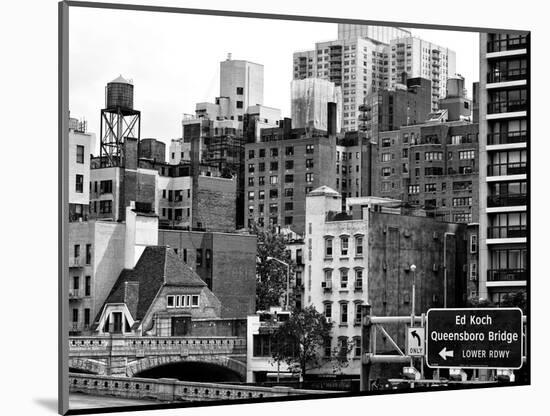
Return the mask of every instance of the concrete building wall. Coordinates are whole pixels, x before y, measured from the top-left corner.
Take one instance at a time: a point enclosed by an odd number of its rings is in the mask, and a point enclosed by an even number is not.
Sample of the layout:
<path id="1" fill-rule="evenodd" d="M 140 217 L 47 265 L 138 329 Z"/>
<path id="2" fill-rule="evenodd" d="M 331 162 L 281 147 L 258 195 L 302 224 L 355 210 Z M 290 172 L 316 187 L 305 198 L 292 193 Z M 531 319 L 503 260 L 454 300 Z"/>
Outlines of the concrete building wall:
<path id="1" fill-rule="evenodd" d="M 92 150 L 95 146 L 95 135 L 90 133 L 84 133 L 73 129 L 69 131 L 68 139 L 69 151 L 69 159 L 68 163 L 69 169 L 68 183 L 69 194 L 69 198 L 71 220 L 75 220 L 79 218 L 86 218 L 89 210 L 90 194 L 90 157 Z M 82 182 L 77 187 L 77 174 Z"/>
<path id="2" fill-rule="evenodd" d="M 220 63 L 220 97 L 225 97 L 229 98 L 228 118 L 234 117 L 235 120 L 242 121 L 242 117 L 250 105 L 263 105 L 263 65 L 258 64 L 242 60 L 233 60 L 229 59 Z M 242 88 L 241 94 L 237 89 Z"/>
<path id="3" fill-rule="evenodd" d="M 327 80 L 318 78 L 308 78 L 304 79 L 291 81 L 291 116 L 293 128 L 313 128 L 321 130 L 328 130 L 328 110 L 327 103 L 332 102 L 337 104 L 337 123 L 336 132 L 340 131 L 340 125 L 342 114 L 342 92 L 340 87 L 336 87 L 335 84 Z"/>
<path id="4" fill-rule="evenodd" d="M 198 188 L 192 192 L 193 196 L 192 207 L 192 226 L 198 228 L 203 228 L 212 231 L 224 231 L 228 232 L 236 230 L 236 206 L 237 196 L 236 189 L 237 183 L 236 179 L 217 178 L 205 176 L 198 176 Z"/>
<path id="5" fill-rule="evenodd" d="M 159 244 L 169 246 L 175 249 L 177 253 L 199 276 L 219 299 L 222 305 L 222 316 L 230 318 L 242 318 L 249 314 L 254 312 L 255 298 L 255 285 L 256 237 L 251 235 L 217 233 L 175 230 L 159 230 Z M 202 261 L 198 261 L 199 250 Z"/>
<path id="6" fill-rule="evenodd" d="M 141 139 L 139 143 L 139 157 L 144 158 L 151 159 L 157 162 L 166 162 L 166 144 L 163 142 L 156 139 Z"/>
<path id="7" fill-rule="evenodd" d="M 363 38 L 367 38 L 387 44 L 393 39 L 412 35 L 410 31 L 402 28 L 371 25 L 343 24 L 338 24 L 338 39 L 351 39 L 360 37 Z"/>

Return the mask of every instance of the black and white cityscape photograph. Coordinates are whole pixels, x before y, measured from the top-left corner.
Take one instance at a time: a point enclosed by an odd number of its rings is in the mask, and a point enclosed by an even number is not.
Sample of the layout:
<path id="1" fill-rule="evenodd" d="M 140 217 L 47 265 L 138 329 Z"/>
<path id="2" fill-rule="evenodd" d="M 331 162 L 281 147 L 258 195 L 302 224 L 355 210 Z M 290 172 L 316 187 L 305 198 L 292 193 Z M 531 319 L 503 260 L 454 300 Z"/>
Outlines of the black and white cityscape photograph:
<path id="1" fill-rule="evenodd" d="M 335 18 L 334 22 L 200 11 L 171 12 L 76 6 L 59 4 L 65 26 L 68 97 L 65 128 L 67 199 L 62 209 L 68 238 L 65 244 L 63 315 L 68 377 L 69 411 L 99 412 L 107 408 L 129 409 L 316 398 L 523 385 L 531 384 L 529 348 L 529 212 L 530 34 L 526 31 L 480 31 L 416 25 L 383 25 Z"/>

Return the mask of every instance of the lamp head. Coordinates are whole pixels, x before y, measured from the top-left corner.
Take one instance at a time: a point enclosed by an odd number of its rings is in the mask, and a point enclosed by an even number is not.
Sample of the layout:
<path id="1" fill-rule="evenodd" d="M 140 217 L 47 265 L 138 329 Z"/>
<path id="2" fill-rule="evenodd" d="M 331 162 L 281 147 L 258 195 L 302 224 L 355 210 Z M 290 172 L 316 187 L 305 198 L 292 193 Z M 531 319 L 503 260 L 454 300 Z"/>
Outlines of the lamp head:
<path id="1" fill-rule="evenodd" d="M 410 267 L 410 270 L 413 272 L 417 271 L 416 270 L 416 265 L 412 264 Z"/>

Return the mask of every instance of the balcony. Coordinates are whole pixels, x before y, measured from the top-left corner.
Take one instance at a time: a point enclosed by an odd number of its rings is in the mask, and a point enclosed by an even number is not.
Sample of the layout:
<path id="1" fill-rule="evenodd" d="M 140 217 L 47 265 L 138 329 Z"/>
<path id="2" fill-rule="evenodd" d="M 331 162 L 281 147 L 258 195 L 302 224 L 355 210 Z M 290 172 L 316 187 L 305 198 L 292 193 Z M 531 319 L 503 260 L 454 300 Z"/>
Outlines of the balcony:
<path id="1" fill-rule="evenodd" d="M 503 132 L 493 133 L 487 134 L 487 144 L 490 145 L 513 144 L 514 143 L 522 143 L 527 141 L 527 133 L 526 129 L 521 131 L 517 131 Z"/>
<path id="2" fill-rule="evenodd" d="M 510 226 L 496 226 L 488 227 L 487 232 L 487 237 L 490 239 L 517 238 L 523 238 L 527 237 L 527 225 L 512 225 Z"/>
<path id="3" fill-rule="evenodd" d="M 488 103 L 487 107 L 487 111 L 489 114 L 493 114 L 513 112 L 526 111 L 527 109 L 527 100 L 523 99 L 519 99 L 521 100 L 500 101 Z"/>
<path id="4" fill-rule="evenodd" d="M 69 260 L 69 267 L 72 268 L 79 268 L 83 267 L 83 260 L 79 257 L 71 257 Z"/>
<path id="5" fill-rule="evenodd" d="M 487 269 L 487 281 L 495 282 L 496 281 L 527 281 L 527 269 Z"/>
<path id="6" fill-rule="evenodd" d="M 489 207 L 497 207 L 516 206 L 527 205 L 527 193 L 514 193 L 512 194 L 506 194 L 492 195 L 488 196 L 487 205 Z"/>
<path id="7" fill-rule="evenodd" d="M 69 293 L 69 300 L 72 301 L 81 300 L 83 296 L 79 290 L 70 290 Z"/>
<path id="8" fill-rule="evenodd" d="M 499 40 L 488 41 L 487 46 L 487 53 L 495 52 L 499 52 L 511 50 L 523 49 L 527 47 L 527 38 L 524 36 L 519 36 L 517 37 Z"/>
<path id="9" fill-rule="evenodd" d="M 527 173 L 527 167 L 526 162 L 513 162 L 515 163 L 493 164 L 488 165 L 487 170 L 487 176 L 497 176 L 518 175 L 522 175 Z"/>
<path id="10" fill-rule="evenodd" d="M 510 69 L 506 71 L 493 70 L 493 71 L 487 74 L 487 83 L 495 83 L 506 82 L 511 81 L 522 80 L 526 79 L 527 75 L 527 68 L 519 68 L 515 69 Z"/>

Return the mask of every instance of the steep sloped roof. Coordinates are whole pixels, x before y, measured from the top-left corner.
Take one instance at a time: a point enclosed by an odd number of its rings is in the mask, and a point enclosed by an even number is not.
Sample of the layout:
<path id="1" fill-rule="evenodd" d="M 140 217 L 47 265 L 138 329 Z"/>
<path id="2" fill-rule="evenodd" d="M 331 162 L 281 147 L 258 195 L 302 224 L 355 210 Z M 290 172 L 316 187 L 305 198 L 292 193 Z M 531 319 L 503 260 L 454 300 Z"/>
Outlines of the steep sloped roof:
<path id="1" fill-rule="evenodd" d="M 177 256 L 172 248 L 161 246 L 147 246 L 133 270 L 124 269 L 119 276 L 104 304 L 126 303 L 128 286 L 132 283 L 139 285 L 137 301 L 133 301 L 127 305 L 130 312 L 135 320 L 143 319 L 160 288 L 165 284 L 192 287 L 207 287 L 206 283 Z M 102 307 L 96 319 L 100 318 Z"/>

